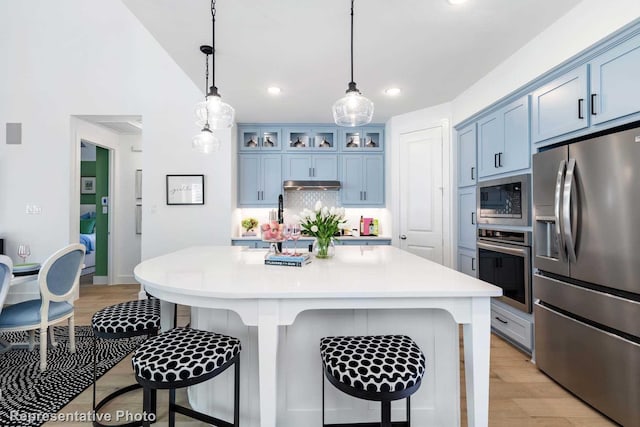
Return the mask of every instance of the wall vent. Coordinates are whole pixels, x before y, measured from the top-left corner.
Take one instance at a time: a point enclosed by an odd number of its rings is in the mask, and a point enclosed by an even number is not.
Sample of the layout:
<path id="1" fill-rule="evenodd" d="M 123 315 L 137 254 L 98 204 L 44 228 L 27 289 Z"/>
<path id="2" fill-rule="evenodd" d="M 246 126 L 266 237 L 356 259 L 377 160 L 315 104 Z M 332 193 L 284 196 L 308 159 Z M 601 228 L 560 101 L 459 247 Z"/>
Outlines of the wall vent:
<path id="1" fill-rule="evenodd" d="M 22 123 L 6 123 L 6 144 L 21 144 L 22 136 Z"/>

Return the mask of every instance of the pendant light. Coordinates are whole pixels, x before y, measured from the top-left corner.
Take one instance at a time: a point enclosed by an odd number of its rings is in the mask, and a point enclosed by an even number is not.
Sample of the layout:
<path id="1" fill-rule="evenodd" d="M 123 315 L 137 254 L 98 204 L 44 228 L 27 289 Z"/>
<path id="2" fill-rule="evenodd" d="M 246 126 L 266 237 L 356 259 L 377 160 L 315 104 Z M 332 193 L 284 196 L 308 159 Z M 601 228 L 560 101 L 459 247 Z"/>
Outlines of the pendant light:
<path id="1" fill-rule="evenodd" d="M 204 110 L 203 119 L 204 117 L 204 124 L 202 129 L 199 134 L 194 137 L 192 141 L 192 148 L 197 151 L 207 154 L 218 150 L 219 148 L 220 142 L 210 129 L 208 118 L 208 103 L 207 103 L 209 95 L 207 94 L 204 101 L 198 104 L 196 112 L 201 108 Z M 200 47 L 200 51 L 205 54 L 206 60 L 206 69 L 205 76 L 206 74 L 205 93 L 208 87 L 209 65 L 209 57 L 212 53 L 214 49 L 210 46 L 204 45 Z"/>
<path id="2" fill-rule="evenodd" d="M 340 126 L 352 127 L 365 125 L 371 122 L 374 109 L 374 105 L 372 101 L 362 95 L 356 87 L 353 76 L 353 33 L 354 0 L 351 0 L 351 80 L 348 85 L 346 95 L 334 103 L 333 108 L 333 114 L 335 123 Z"/>
<path id="3" fill-rule="evenodd" d="M 212 84 L 207 94 L 206 101 L 199 103 L 196 107 L 197 124 L 201 126 L 209 125 L 210 129 L 221 129 L 230 128 L 234 122 L 235 110 L 230 105 L 223 102 L 215 84 L 215 30 L 216 0 L 211 0 L 212 31 L 212 43 L 211 47 L 212 63 Z"/>

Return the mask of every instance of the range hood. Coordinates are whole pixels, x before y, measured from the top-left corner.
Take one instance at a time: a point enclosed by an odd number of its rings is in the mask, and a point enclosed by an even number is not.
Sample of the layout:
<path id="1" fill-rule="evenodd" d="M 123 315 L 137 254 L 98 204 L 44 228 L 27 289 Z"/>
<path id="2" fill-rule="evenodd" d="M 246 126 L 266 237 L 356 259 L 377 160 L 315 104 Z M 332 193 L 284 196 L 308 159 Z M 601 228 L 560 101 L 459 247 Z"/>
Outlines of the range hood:
<path id="1" fill-rule="evenodd" d="M 340 189 L 341 185 L 340 181 L 334 180 L 289 180 L 283 182 L 283 189 L 286 191 L 293 191 L 304 190 L 313 191 L 332 190 L 336 191 Z"/>

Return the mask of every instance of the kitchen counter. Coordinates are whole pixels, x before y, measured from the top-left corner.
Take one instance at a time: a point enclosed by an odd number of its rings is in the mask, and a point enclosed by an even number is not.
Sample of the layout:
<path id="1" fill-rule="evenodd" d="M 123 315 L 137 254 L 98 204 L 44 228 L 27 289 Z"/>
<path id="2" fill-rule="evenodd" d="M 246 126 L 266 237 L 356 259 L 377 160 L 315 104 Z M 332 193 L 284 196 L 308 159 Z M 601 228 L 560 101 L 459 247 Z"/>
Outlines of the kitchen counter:
<path id="1" fill-rule="evenodd" d="M 389 236 L 380 235 L 382 236 L 338 236 L 334 237 L 337 245 L 391 245 L 392 238 Z M 269 246 L 269 242 L 264 242 L 257 236 L 248 236 L 246 237 L 235 237 L 231 239 L 232 246 L 248 246 L 258 248 L 265 248 Z M 308 236 L 303 236 L 299 240 L 301 249 L 302 248 L 309 245 L 314 239 L 314 237 Z M 293 241 L 287 241 L 286 247 L 293 246 Z"/>
<path id="2" fill-rule="evenodd" d="M 163 300 L 162 309 L 163 326 L 167 327 L 172 315 L 172 302 L 192 306 L 192 326 L 237 336 L 242 342 L 242 426 L 288 427 L 321 424 L 320 408 L 321 372 L 318 351 L 319 340 L 321 336 L 344 334 L 404 333 L 411 336 L 425 352 L 428 368 L 422 387 L 412 398 L 412 415 L 415 425 L 458 426 L 460 422 L 459 399 L 458 324 L 463 324 L 468 426 L 488 426 L 490 315 L 490 297 L 502 295 L 499 288 L 391 246 L 340 246 L 331 260 L 315 260 L 303 267 L 266 266 L 263 261 L 266 251 L 240 247 L 193 247 L 144 261 L 135 268 L 134 274 L 148 292 Z M 221 378 L 192 387 L 189 392 L 190 403 L 196 408 L 208 411 L 222 408 L 223 413 L 231 408 L 230 379 Z M 331 387 L 327 387 L 327 422 L 338 422 L 354 415 L 371 421 L 378 411 L 366 402 L 353 403 Z"/>

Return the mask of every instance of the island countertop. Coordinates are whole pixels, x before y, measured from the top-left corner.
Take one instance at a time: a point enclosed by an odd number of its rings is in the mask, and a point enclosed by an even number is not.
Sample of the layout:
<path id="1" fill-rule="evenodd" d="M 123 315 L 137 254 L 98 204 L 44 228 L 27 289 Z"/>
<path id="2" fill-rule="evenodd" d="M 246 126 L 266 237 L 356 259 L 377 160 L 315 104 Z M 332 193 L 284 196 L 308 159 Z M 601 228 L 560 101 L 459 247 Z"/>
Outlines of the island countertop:
<path id="1" fill-rule="evenodd" d="M 135 268 L 135 277 L 142 283 L 158 290 L 174 291 L 177 287 L 185 295 L 241 299 L 246 298 L 323 298 L 438 297 L 492 297 L 501 295 L 501 289 L 497 287 L 391 246 L 341 246 L 332 259 L 312 259 L 311 263 L 301 267 L 272 266 L 264 265 L 265 250 L 242 247 L 226 247 L 205 246 L 187 248 L 167 255 L 144 261 Z"/>
<path id="2" fill-rule="evenodd" d="M 417 425 L 460 426 L 459 386 L 458 325 L 462 325 L 463 333 L 468 425 L 474 427 L 488 427 L 489 358 L 490 352 L 490 299 L 503 293 L 500 288 L 391 246 L 338 246 L 332 259 L 313 259 L 311 263 L 302 267 L 264 265 L 266 250 L 235 246 L 203 246 L 188 248 L 144 261 L 135 267 L 134 274 L 148 292 L 162 300 L 162 329 L 168 327 L 173 317 L 174 303 L 192 306 L 191 323 L 193 327 L 227 333 L 242 340 L 244 366 L 243 389 L 249 391 L 248 401 L 259 402 L 241 412 L 242 424 L 251 427 L 296 427 L 322 422 L 319 395 L 308 390 L 320 390 L 320 377 L 314 369 L 318 362 L 316 348 L 321 336 L 349 334 L 408 333 L 426 352 L 432 372 L 412 400 L 412 417 Z M 222 379 L 193 386 L 189 393 L 191 406 L 208 413 L 226 403 L 220 400 L 230 388 Z M 339 420 L 352 416 L 345 409 L 366 418 L 370 413 L 366 402 L 358 408 L 341 408 L 334 395 L 332 413 Z"/>

